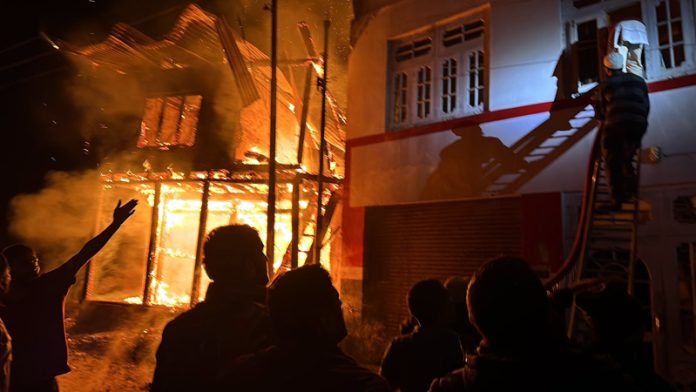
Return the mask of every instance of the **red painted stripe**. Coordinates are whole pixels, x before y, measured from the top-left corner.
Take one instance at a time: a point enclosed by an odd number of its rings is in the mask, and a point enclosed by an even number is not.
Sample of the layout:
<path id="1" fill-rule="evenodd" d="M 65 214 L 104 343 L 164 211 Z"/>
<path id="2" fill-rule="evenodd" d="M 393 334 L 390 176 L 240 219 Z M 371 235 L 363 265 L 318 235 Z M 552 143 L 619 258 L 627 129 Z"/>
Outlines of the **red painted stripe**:
<path id="1" fill-rule="evenodd" d="M 477 125 L 483 123 L 549 111 L 552 107 L 552 103 L 541 103 L 531 105 L 523 106 L 491 112 L 487 112 L 476 115 L 450 120 L 443 122 L 402 130 L 347 140 L 346 144 L 348 148 L 413 137 L 447 130 L 458 127 Z"/>
<path id="2" fill-rule="evenodd" d="M 412 128 L 346 140 L 347 149 L 355 147 L 408 138 L 445 131 L 458 127 L 472 126 L 484 123 L 503 120 L 512 118 L 575 107 L 588 104 L 590 96 L 586 96 L 582 99 L 570 99 L 534 104 L 485 113 Z M 650 83 L 648 87 L 650 92 L 657 92 L 696 85 L 696 74 Z"/>
<path id="3" fill-rule="evenodd" d="M 696 75 L 688 75 L 686 76 L 650 83 L 648 87 L 650 92 L 657 92 L 674 89 L 695 85 L 696 85 Z"/>

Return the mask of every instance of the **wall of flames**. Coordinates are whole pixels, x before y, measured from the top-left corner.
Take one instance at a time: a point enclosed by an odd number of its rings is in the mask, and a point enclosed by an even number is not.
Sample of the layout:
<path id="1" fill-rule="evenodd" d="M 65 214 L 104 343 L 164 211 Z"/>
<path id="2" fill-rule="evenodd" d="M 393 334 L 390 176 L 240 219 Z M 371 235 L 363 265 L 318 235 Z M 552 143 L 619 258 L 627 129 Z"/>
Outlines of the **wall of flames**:
<path id="1" fill-rule="evenodd" d="M 188 306 L 191 301 L 203 197 L 205 173 L 193 173 L 186 178 L 182 175 L 175 175 L 181 181 L 172 181 L 172 176 L 165 182 L 161 182 L 156 225 L 153 232 L 156 181 L 151 176 L 130 174 L 104 176 L 102 204 L 110 207 L 117 199 L 138 198 L 141 202 L 128 236 L 122 236 L 94 262 L 90 274 L 88 294 L 90 299 L 133 304 L 147 304 L 174 307 Z M 246 224 L 257 229 L 262 240 L 266 241 L 267 184 L 216 180 L 210 180 L 205 233 L 217 227 L 229 224 Z M 273 263 L 275 272 L 287 268 L 286 262 L 292 239 L 292 202 L 293 182 L 278 185 L 277 194 L 275 233 L 275 259 Z M 298 265 L 303 265 L 313 244 L 317 192 L 315 184 L 304 182 L 301 187 L 299 204 L 300 226 Z M 203 270 L 200 275 L 198 302 L 204 299 L 209 280 Z M 330 269 L 330 243 L 322 246 L 321 261 L 325 268 Z M 147 261 L 151 240 L 155 244 L 149 270 Z M 149 273 L 148 301 L 144 301 L 145 277 Z M 332 238 L 328 231 L 325 238 Z M 325 198 L 330 194 L 325 190 Z"/>

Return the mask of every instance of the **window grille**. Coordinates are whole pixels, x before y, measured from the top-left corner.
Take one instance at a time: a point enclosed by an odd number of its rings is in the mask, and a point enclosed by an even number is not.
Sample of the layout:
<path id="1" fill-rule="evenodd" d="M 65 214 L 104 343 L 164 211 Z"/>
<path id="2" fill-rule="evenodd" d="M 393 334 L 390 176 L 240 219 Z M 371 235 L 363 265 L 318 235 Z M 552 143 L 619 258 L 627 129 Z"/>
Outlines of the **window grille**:
<path id="1" fill-rule="evenodd" d="M 432 78 L 432 72 L 431 68 L 427 66 L 423 66 L 418 70 L 417 79 L 417 117 L 420 119 L 425 119 L 429 117 L 431 112 L 431 100 Z"/>
<path id="2" fill-rule="evenodd" d="M 466 41 L 472 40 L 483 36 L 485 27 L 482 19 L 463 25 L 458 25 L 444 31 L 442 39 L 443 45 L 445 47 L 450 47 Z"/>
<path id="3" fill-rule="evenodd" d="M 456 109 L 457 99 L 457 61 L 453 58 L 448 58 L 443 62 L 442 69 L 442 109 L 443 113 L 451 113 Z"/>
<path id="4" fill-rule="evenodd" d="M 395 58 L 396 62 L 402 62 L 414 58 L 420 57 L 426 55 L 431 52 L 432 48 L 432 39 L 429 37 L 417 40 L 416 40 L 400 46 L 396 49 Z"/>
<path id="5" fill-rule="evenodd" d="M 667 69 L 678 67 L 685 61 L 684 38 L 680 0 L 663 0 L 657 5 L 656 10 L 659 49 L 661 56 L 662 66 Z"/>
<path id="6" fill-rule="evenodd" d="M 471 108 L 482 108 L 484 101 L 484 86 L 485 82 L 484 57 L 484 53 L 480 49 L 469 53 L 468 94 L 468 103 Z"/>
<path id="7" fill-rule="evenodd" d="M 172 147 L 192 147 L 195 142 L 199 115 L 202 99 L 200 95 L 192 96 L 175 96 L 152 98 L 147 98 L 145 102 L 145 109 L 141 125 L 140 133 L 137 144 L 137 148 L 158 148 L 166 150 Z"/>
<path id="8" fill-rule="evenodd" d="M 407 74 L 404 72 L 399 72 L 394 75 L 393 94 L 394 109 L 393 112 L 393 124 L 400 124 L 406 121 L 407 115 L 408 99 L 408 85 Z"/>

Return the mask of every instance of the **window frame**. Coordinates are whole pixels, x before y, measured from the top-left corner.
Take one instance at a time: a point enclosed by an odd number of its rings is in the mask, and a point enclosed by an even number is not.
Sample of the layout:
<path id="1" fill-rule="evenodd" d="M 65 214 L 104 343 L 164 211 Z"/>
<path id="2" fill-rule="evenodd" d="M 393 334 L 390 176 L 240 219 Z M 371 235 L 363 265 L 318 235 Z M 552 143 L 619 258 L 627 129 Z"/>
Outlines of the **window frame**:
<path id="1" fill-rule="evenodd" d="M 168 150 L 182 148 L 191 148 L 195 146 L 198 140 L 198 131 L 203 103 L 203 94 L 197 93 L 192 93 L 188 94 L 173 94 L 158 96 L 150 96 L 145 98 L 143 114 L 141 118 L 140 130 L 136 144 L 137 149 L 149 149 Z M 173 142 L 168 140 L 166 141 L 160 140 L 164 133 L 165 120 L 170 111 L 168 105 L 171 99 L 180 99 L 179 108 L 173 113 L 176 117 L 176 124 L 173 130 Z M 160 107 L 154 119 L 157 123 L 157 128 L 148 132 L 148 105 L 152 101 L 159 102 Z M 191 126 L 190 135 L 185 135 L 183 131 L 183 127 L 187 126 L 186 116 L 191 110 L 191 106 L 198 106 L 194 112 L 195 119 L 193 124 L 187 124 Z M 148 137 L 150 133 L 154 133 L 154 140 L 149 140 Z M 182 136 L 188 136 L 183 139 Z"/>
<path id="2" fill-rule="evenodd" d="M 386 127 L 387 132 L 397 131 L 415 126 L 436 123 L 480 113 L 487 109 L 489 82 L 488 84 L 489 63 L 486 39 L 489 23 L 486 12 L 477 12 L 454 20 L 450 19 L 445 23 L 437 23 L 431 26 L 427 26 L 418 32 L 388 41 L 388 83 Z M 483 52 L 484 74 L 481 91 L 482 105 L 475 107 L 468 107 L 468 85 L 469 67 L 468 53 L 476 50 Z M 453 58 L 457 63 L 455 78 L 456 104 L 451 112 L 442 111 L 443 84 L 443 62 L 448 58 Z M 393 120 L 396 107 L 395 92 L 395 75 L 401 72 L 407 73 L 409 79 L 408 92 L 408 106 L 406 120 L 398 123 Z M 430 115 L 422 117 L 418 116 L 419 94 L 418 72 L 422 67 L 429 67 L 431 71 L 430 94 Z M 409 43 L 421 40 L 430 36 L 432 46 L 428 54 L 397 61 L 396 57 L 398 49 Z M 444 33 L 457 26 L 462 26 L 461 41 L 445 47 Z M 474 26 L 471 30 L 475 36 L 467 40 L 465 26 L 476 25 L 480 20 L 482 27 Z M 476 35 L 480 28 L 481 33 Z"/>
<path id="3" fill-rule="evenodd" d="M 672 68 L 666 68 L 662 66 L 659 48 L 659 41 L 657 25 L 657 6 L 660 2 L 669 0 L 605 0 L 579 8 L 575 8 L 572 0 L 564 0 L 562 9 L 564 25 L 569 26 L 560 34 L 565 35 L 566 48 L 570 49 L 578 40 L 577 31 L 577 25 L 592 19 L 597 19 L 597 29 L 609 27 L 609 13 L 615 10 L 639 3 L 641 7 L 642 20 L 647 28 L 649 44 L 644 49 L 646 81 L 652 82 L 695 73 L 696 69 L 696 7 L 694 0 L 680 0 L 685 60 L 683 64 Z M 583 92 L 594 86 L 590 83 L 585 85 L 571 86 L 573 90 L 568 93 Z M 579 79 L 578 68 L 575 63 L 577 59 L 572 57 L 571 76 Z"/>
<path id="4" fill-rule="evenodd" d="M 659 36 L 657 22 L 657 12 L 658 0 L 642 0 L 644 20 L 648 26 L 655 26 L 655 28 L 648 28 L 648 39 L 650 43 L 649 47 L 645 48 L 646 67 L 647 81 L 653 81 L 662 80 L 693 73 L 696 71 L 696 29 L 694 25 L 696 22 L 696 15 L 694 15 L 694 0 L 680 0 L 681 12 L 681 19 L 683 40 L 685 60 L 681 65 L 670 68 L 663 67 L 659 46 Z"/>

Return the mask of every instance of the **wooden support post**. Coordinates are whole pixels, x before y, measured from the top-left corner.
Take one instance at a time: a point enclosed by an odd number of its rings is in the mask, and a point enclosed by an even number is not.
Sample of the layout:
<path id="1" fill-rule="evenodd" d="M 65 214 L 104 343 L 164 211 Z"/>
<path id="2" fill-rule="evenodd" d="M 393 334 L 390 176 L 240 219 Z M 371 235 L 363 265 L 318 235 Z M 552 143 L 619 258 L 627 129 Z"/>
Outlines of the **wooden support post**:
<path id="1" fill-rule="evenodd" d="M 207 230 L 207 223 L 208 207 L 210 184 L 210 175 L 208 174 L 203 187 L 201 202 L 201 207 L 199 219 L 199 225 L 197 238 L 196 253 L 190 303 L 191 306 L 197 305 L 200 294 L 200 287 L 202 272 L 203 251 L 203 247 Z"/>
<path id="2" fill-rule="evenodd" d="M 300 232 L 300 199 L 302 183 L 302 180 L 296 177 L 295 181 L 293 182 L 292 199 L 292 206 L 291 217 L 292 231 L 291 254 L 291 261 L 290 265 L 291 269 L 297 268 L 299 263 L 299 241 L 301 233 Z"/>
<path id="3" fill-rule="evenodd" d="M 325 132 L 326 130 L 326 107 L 328 80 L 328 44 L 330 24 L 330 20 L 324 20 L 324 41 L 323 64 L 323 74 L 321 82 L 322 92 L 321 120 L 320 135 L 319 162 L 317 204 L 317 210 L 315 230 L 315 247 L 314 254 L 315 258 L 314 262 L 320 265 L 321 253 L 321 245 L 320 234 L 323 228 L 322 216 L 323 198 L 323 179 L 324 155 L 326 148 Z"/>
<path id="4" fill-rule="evenodd" d="M 161 182 L 156 182 L 154 200 L 151 216 L 151 222 L 148 255 L 146 274 L 145 285 L 143 292 L 143 305 L 150 305 L 151 301 L 151 292 L 152 279 L 154 275 L 156 266 L 158 234 L 159 218 L 159 211 L 161 199 Z"/>
<path id="5" fill-rule="evenodd" d="M 298 142 L 297 160 L 298 164 L 302 164 L 304 149 L 304 143 L 306 132 L 310 98 L 314 71 L 313 72 L 313 67 L 310 63 L 307 68 L 305 79 L 301 112 L 300 119 L 300 128 Z"/>
<path id="6" fill-rule="evenodd" d="M 276 123 L 277 101 L 277 14 L 277 0 L 272 0 L 271 5 L 272 24 L 271 41 L 271 75 L 270 98 L 270 110 L 269 173 L 268 188 L 267 229 L 266 252 L 268 260 L 267 267 L 268 276 L 273 276 L 274 273 L 273 268 L 275 257 L 275 233 L 276 189 Z"/>

